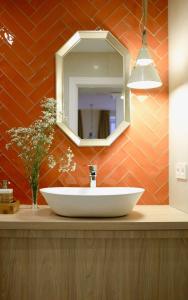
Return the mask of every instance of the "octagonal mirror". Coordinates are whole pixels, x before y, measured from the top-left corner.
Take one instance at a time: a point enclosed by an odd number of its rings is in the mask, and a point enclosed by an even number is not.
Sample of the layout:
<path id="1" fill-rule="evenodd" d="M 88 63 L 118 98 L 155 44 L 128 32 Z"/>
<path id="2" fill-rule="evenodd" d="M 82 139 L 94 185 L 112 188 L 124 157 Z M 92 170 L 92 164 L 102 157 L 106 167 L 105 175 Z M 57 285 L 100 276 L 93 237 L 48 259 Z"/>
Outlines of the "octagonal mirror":
<path id="1" fill-rule="evenodd" d="M 80 31 L 75 33 L 56 53 L 56 89 L 57 111 L 57 124 L 78 146 L 108 146 L 112 144 L 125 129 L 129 126 L 130 122 L 129 91 L 126 85 L 129 74 L 129 52 L 110 32 L 102 31 Z"/>

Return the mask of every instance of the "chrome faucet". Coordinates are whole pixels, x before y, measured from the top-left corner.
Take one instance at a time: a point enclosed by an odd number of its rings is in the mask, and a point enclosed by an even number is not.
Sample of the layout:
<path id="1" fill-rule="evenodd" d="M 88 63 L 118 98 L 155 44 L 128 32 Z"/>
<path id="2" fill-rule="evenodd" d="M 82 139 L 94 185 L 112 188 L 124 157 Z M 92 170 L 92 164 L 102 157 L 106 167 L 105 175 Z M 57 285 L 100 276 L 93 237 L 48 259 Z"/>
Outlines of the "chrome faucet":
<path id="1" fill-rule="evenodd" d="M 97 166 L 95 165 L 89 165 L 89 171 L 90 183 L 90 187 L 92 188 L 96 187 L 96 180 Z"/>

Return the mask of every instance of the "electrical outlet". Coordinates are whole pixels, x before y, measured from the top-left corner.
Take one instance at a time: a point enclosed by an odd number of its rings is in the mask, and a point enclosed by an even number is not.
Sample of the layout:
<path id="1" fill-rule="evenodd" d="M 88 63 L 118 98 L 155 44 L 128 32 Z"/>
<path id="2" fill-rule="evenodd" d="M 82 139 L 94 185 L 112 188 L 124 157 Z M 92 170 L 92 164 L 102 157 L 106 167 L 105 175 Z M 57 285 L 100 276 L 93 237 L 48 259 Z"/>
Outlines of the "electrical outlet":
<path id="1" fill-rule="evenodd" d="M 187 179 L 187 174 L 188 176 L 187 172 L 188 174 L 187 169 L 187 164 L 183 162 L 178 162 L 176 165 L 176 179 L 188 180 Z"/>

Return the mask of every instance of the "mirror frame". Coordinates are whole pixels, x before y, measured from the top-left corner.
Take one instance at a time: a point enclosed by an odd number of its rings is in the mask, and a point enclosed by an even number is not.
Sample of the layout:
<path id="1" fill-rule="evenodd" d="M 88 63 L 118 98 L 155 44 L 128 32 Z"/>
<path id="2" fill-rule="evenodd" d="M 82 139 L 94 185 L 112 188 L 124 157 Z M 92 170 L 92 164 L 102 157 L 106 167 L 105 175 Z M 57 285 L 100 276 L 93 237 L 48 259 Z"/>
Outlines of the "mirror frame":
<path id="1" fill-rule="evenodd" d="M 128 49 L 124 46 L 108 31 L 99 30 L 97 31 L 78 31 L 55 53 L 56 59 L 56 99 L 57 103 L 56 118 L 56 123 L 62 130 L 76 145 L 84 147 L 93 146 L 110 146 L 125 130 L 130 124 L 130 91 L 127 87 L 127 82 L 129 77 L 130 55 Z M 113 132 L 105 139 L 82 139 L 71 130 L 66 123 L 66 118 L 63 114 L 64 110 L 64 97 L 63 74 L 63 58 L 75 45 L 79 43 L 83 39 L 104 39 L 117 51 L 122 55 L 123 59 L 123 82 L 124 80 L 123 92 L 122 94 L 124 98 L 124 116 L 123 120 Z"/>

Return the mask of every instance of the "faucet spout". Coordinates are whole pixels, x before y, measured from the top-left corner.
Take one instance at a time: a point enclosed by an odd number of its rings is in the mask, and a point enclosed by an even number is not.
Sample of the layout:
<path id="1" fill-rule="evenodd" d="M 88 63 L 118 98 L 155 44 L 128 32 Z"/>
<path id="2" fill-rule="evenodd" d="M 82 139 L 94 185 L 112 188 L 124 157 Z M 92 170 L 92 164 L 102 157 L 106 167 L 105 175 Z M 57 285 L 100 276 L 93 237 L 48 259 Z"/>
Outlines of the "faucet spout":
<path id="1" fill-rule="evenodd" d="M 97 166 L 95 165 L 89 165 L 89 171 L 90 183 L 90 187 L 92 188 L 96 187 L 96 180 L 97 170 Z"/>

